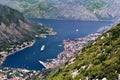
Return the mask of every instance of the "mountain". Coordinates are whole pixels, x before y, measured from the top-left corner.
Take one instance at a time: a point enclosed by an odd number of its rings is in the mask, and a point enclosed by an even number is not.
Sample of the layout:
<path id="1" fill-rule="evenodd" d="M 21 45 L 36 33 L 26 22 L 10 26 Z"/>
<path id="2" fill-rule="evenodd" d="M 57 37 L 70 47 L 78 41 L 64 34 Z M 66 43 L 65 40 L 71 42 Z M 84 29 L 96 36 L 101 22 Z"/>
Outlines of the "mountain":
<path id="1" fill-rule="evenodd" d="M 9 72 L 8 68 L 2 69 L 6 71 L 3 76 L 4 76 L 6 72 L 7 76 L 8 77 L 9 77 L 11 72 L 16 74 L 13 76 L 24 76 L 25 79 L 27 74 L 27 76 L 31 78 L 29 80 L 54 80 L 90 80 L 94 79 L 99 80 L 119 80 L 120 76 L 120 24 L 117 24 L 116 26 L 99 37 L 99 38 L 92 42 L 82 49 L 82 51 L 77 54 L 73 60 L 74 61 L 71 60 L 63 65 L 62 65 L 59 67 L 53 69 L 49 69 L 41 72 L 32 71 L 34 72 L 29 72 L 25 70 L 19 70 L 21 71 L 15 70 L 17 71 L 11 70 Z M 23 15 L 16 10 L 10 8 L 2 5 L 0 5 L 0 46 L 2 46 L 4 42 L 5 43 L 19 43 L 33 39 L 37 31 L 36 32 L 35 26 L 39 26 L 38 25 L 30 24 L 29 21 L 27 21 Z M 82 7 L 83 11 L 86 10 L 88 10 L 88 12 L 92 13 L 91 15 L 95 13 L 96 11 L 97 18 L 102 19 L 110 19 L 114 18 L 115 19 L 120 16 L 119 15 L 117 10 L 119 10 L 119 1 L 116 1 L 107 5 L 102 3 L 104 3 L 105 2 L 100 3 L 100 6 L 97 5 L 98 3 L 91 6 L 87 8 L 86 4 L 82 2 L 79 2 L 79 0 L 75 0 L 79 5 L 80 3 L 80 7 Z M 52 5 L 53 10 L 51 13 L 51 15 L 54 10 L 58 11 L 62 10 L 63 12 L 64 8 L 68 8 L 68 10 L 73 7 L 76 7 L 74 6 L 70 7 L 72 6 L 67 7 L 68 5 L 72 5 L 74 4 L 73 2 L 74 0 L 64 1 L 65 0 L 56 0 L 57 5 L 54 2 L 49 4 L 51 7 Z M 43 7 L 43 10 L 40 7 L 41 11 L 43 11 L 44 13 L 45 7 L 47 12 L 48 8 L 48 4 L 45 3 L 38 6 Z M 64 17 L 62 16 L 58 17 L 58 16 L 52 15 L 56 18 L 64 19 Z M 39 32 L 41 33 L 45 32 L 43 26 L 42 26 L 39 28 L 43 30 L 41 31 Z M 45 17 L 47 16 L 43 16 L 44 15 L 43 13 L 41 17 Z M 39 3 L 33 2 L 33 3 L 37 4 L 41 4 Z M 84 20 L 87 18 L 79 18 Z M 89 2 L 92 0 L 85 0 Z M 73 19 L 67 16 L 66 20 L 67 18 Z M 31 77 L 32 73 L 33 74 L 32 79 Z M 111 8 L 106 8 L 109 6 Z M 102 11 L 104 12 L 104 13 L 99 12 Z M 108 11 L 111 13 L 106 13 Z M 7 3 L 5 2 L 5 4 L 9 4 Z M 64 4 L 64 2 L 66 3 L 68 4 Z M 58 7 L 59 6 L 63 6 L 62 7 Z M 113 11 L 111 10 L 115 10 L 115 12 Z M 30 4 L 32 3 L 27 2 Z M 60 10 L 56 9 L 59 8 Z M 57 15 L 58 13 L 56 12 L 56 14 Z M 48 17 L 48 18 L 52 18 L 50 17 Z M 3 70 L 2 74 L 4 72 Z M 26 74 L 23 73 L 26 72 Z M 96 5 L 95 7 L 93 6 Z M 115 6 L 117 5 L 118 7 Z M 80 0 L 82 1 L 84 0 Z M 105 0 L 107 1 L 109 0 Z"/>
<path id="2" fill-rule="evenodd" d="M 89 20 L 97 20 L 96 16 L 95 16 L 89 11 L 84 7 L 81 5 L 76 5 L 75 3 L 75 5 L 71 3 L 65 3 L 67 4 L 59 3 L 48 3 L 44 1 L 42 2 L 40 2 L 31 6 L 31 7 L 27 9 L 25 15 L 30 17 L 45 18 L 60 19 L 74 19 Z M 32 12 L 29 10 L 33 10 Z"/>
<path id="3" fill-rule="evenodd" d="M 43 76 L 49 75 L 48 77 L 43 79 L 38 79 L 37 77 L 37 80 L 119 80 L 120 78 L 120 24 L 118 24 L 110 30 L 105 33 L 99 37 L 93 42 L 89 43 L 86 47 L 83 48 L 81 52 L 76 55 L 77 56 L 62 66 L 58 67 L 54 69 L 49 73 L 49 72 L 44 73 Z"/>
<path id="4" fill-rule="evenodd" d="M 96 1 L 90 0 L 5 0 L 7 1 L 1 0 L 0 3 L 6 5 L 7 5 L 13 8 L 18 10 L 23 13 L 28 17 L 44 18 L 61 19 L 71 19 L 88 20 L 117 20 L 120 16 L 120 1 L 116 0 L 94 0 Z"/>
<path id="5" fill-rule="evenodd" d="M 44 33 L 45 33 L 45 31 L 46 29 L 42 26 L 36 24 L 36 25 L 32 23 L 29 22 L 23 15 L 24 14 L 22 14 L 16 10 L 10 8 L 6 6 L 0 5 L 0 49 L 1 49 L 3 45 L 7 43 L 12 44 L 14 43 L 15 45 L 15 43 L 20 44 L 25 41 L 27 41 L 31 40 L 35 38 L 35 34 Z M 42 31 L 36 31 L 40 29 Z"/>

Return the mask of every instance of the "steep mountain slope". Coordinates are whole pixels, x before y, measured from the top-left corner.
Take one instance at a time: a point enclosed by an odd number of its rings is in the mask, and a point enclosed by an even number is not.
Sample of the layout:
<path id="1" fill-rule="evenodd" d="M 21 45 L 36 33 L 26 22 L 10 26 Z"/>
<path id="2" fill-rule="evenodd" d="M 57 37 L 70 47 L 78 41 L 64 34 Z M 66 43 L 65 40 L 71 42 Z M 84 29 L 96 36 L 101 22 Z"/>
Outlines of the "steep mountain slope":
<path id="1" fill-rule="evenodd" d="M 94 0 L 96 1 L 92 0 L 13 0 L 15 1 L 11 0 L 6 0 L 8 1 L 1 0 L 0 2 L 1 4 L 5 4 L 22 12 L 28 17 L 46 18 L 63 19 L 72 19 L 89 20 L 115 20 L 119 18 L 120 16 L 120 4 L 119 6 L 120 2 L 120 1 L 116 0 Z"/>
<path id="2" fill-rule="evenodd" d="M 47 80 L 90 80 L 95 79 L 102 80 L 100 79 L 115 80 L 119 80 L 118 78 L 120 74 L 120 24 L 118 24 L 112 29 L 105 33 L 96 40 L 95 41 L 91 43 L 82 50 L 82 52 L 75 56 L 77 57 L 71 62 L 66 63 L 65 65 L 60 67 L 60 68 L 55 69 L 50 73 L 48 78 L 44 79 Z"/>
<path id="3" fill-rule="evenodd" d="M 31 7 L 27 9 L 25 15 L 31 17 L 46 18 L 61 19 L 74 19 L 89 20 L 97 20 L 97 17 L 85 8 L 84 6 L 70 3 L 65 3 L 67 4 L 61 3 L 48 3 L 44 1 L 42 2 L 40 2 L 31 6 Z M 33 10 L 33 12 L 29 11 L 32 10 Z"/>
<path id="4" fill-rule="evenodd" d="M 22 14 L 15 10 L 5 6 L 1 5 L 0 6 L 0 46 L 1 46 L 5 43 L 11 43 L 9 44 L 16 43 L 22 43 L 24 41 L 28 41 L 34 38 L 36 33 L 37 34 L 39 33 L 37 33 L 38 31 L 36 29 L 38 25 L 35 26 L 34 24 L 30 24 L 25 18 Z M 42 29 L 46 29 L 42 27 L 44 26 L 39 26 L 39 29 L 41 29 L 41 32 L 46 32 Z"/>

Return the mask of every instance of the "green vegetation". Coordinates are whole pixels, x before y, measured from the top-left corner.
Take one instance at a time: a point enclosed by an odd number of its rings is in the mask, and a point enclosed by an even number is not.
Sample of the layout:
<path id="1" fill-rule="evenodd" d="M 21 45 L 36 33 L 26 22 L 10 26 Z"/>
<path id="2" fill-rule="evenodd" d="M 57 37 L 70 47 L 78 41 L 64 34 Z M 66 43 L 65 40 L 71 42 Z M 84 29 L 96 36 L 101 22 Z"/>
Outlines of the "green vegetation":
<path id="1" fill-rule="evenodd" d="M 84 4 L 86 8 L 91 11 L 96 10 L 94 9 L 98 10 L 104 7 L 104 5 L 105 7 L 107 3 L 105 2 L 107 1 L 101 0 L 85 0 L 83 4 L 83 6 Z"/>
<path id="2" fill-rule="evenodd" d="M 120 24 L 117 25 L 117 26 L 110 30 L 106 33 L 105 33 L 96 40 L 95 41 L 91 43 L 83 49 L 82 53 L 76 55 L 76 59 L 75 59 L 73 64 L 70 64 L 68 67 L 68 64 L 64 64 L 66 65 L 59 67 L 61 68 L 54 69 L 47 78 L 44 79 L 47 80 L 81 80 L 79 79 L 84 80 L 87 78 L 90 80 L 93 79 L 100 79 L 107 78 L 109 80 L 118 80 L 118 74 L 120 74 Z M 77 70 L 77 74 L 73 77 L 72 73 L 75 71 L 76 70 Z"/>
<path id="3" fill-rule="evenodd" d="M 3 43 L 1 47 L 1 51 L 3 51 L 8 52 L 10 47 L 10 44 L 8 43 Z"/>
<path id="4" fill-rule="evenodd" d="M 0 5 L 0 25 L 3 21 L 4 24 L 6 24 L 6 26 L 10 26 L 11 23 L 17 23 L 18 26 L 19 24 L 19 20 L 25 21 L 24 20 L 24 16 L 16 10 L 9 8 L 10 7 Z"/>
<path id="5" fill-rule="evenodd" d="M 1 5 L 0 3 L 0 44 L 1 42 L 0 47 L 0 51 L 4 51 L 8 52 L 11 45 L 22 44 L 23 42 L 30 41 L 34 39 L 35 39 L 35 35 L 45 34 L 48 33 L 48 28 L 42 25 L 43 24 L 32 23 L 28 22 L 24 16 L 23 15 L 23 14 L 14 9 L 8 7 L 4 5 Z"/>
<path id="6" fill-rule="evenodd" d="M 0 53 L 0 58 L 2 58 L 3 57 Z"/>
<path id="7" fill-rule="evenodd" d="M 37 17 L 46 18 L 44 17 L 48 18 L 53 15 L 51 14 L 52 10 L 52 7 L 53 9 L 52 4 L 50 4 L 45 1 L 40 1 L 42 2 L 38 2 L 30 6 L 29 7 L 29 8 L 25 10 L 25 15 L 29 17 Z M 31 11 L 32 9 L 32 13 Z M 50 9 L 50 7 L 51 7 L 51 8 Z M 55 15 L 54 14 L 54 16 L 55 16 Z"/>
<path id="8" fill-rule="evenodd" d="M 52 19 L 50 18 L 55 19 L 72 19 L 79 20 L 77 19 L 82 20 L 104 20 L 117 19 L 115 18 L 119 17 L 119 6 L 120 8 L 119 4 L 120 2 L 116 0 L 15 0 L 11 0 L 11 2 L 8 0 L 7 2 L 6 0 L 6 5 L 7 5 L 15 9 L 16 9 L 25 14 L 25 16 L 30 17 L 43 18 Z M 15 5 L 12 4 L 15 3 Z"/>
<path id="9" fill-rule="evenodd" d="M 17 0 L 15 1 L 24 2 L 33 3 L 37 1 L 40 1 L 38 0 Z"/>
<path id="10" fill-rule="evenodd" d="M 37 33 L 38 34 L 47 34 L 46 30 L 47 32 L 48 30 L 49 29 L 41 24 L 36 23 L 32 23 L 32 25 Z"/>

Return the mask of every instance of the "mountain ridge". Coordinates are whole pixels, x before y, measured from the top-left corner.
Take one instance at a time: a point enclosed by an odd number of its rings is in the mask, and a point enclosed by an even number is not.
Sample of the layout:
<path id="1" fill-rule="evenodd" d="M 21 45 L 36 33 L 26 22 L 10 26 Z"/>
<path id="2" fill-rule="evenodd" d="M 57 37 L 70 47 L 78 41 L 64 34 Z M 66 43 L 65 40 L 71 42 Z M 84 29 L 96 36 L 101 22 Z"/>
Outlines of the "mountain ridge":
<path id="1" fill-rule="evenodd" d="M 16 10 L 10 8 L 4 5 L 0 5 L 0 46 L 1 46 L 7 43 L 12 44 L 22 44 L 24 42 L 29 41 L 35 39 L 35 35 L 41 34 L 43 33 L 47 33 L 46 30 L 47 32 L 47 28 L 46 28 L 42 25 L 37 24 L 33 23 L 32 23 L 25 18 L 22 13 L 21 13 Z M 1 51 L 1 47 L 0 49 Z"/>
<path id="2" fill-rule="evenodd" d="M 23 13 L 28 17 L 44 18 L 51 19 L 73 19 L 77 20 L 75 19 L 82 20 L 116 20 L 120 17 L 119 12 L 120 14 L 120 7 L 119 5 L 120 1 L 114 0 L 108 0 L 104 1 L 104 0 L 99 1 L 99 0 L 94 1 L 88 0 L 65 0 L 67 1 L 59 0 L 32 0 L 32 2 L 25 0 L 19 1 L 21 0 L 13 0 L 15 1 L 8 0 L 8 3 L 2 3 L 9 6 L 13 8 L 18 10 Z M 14 6 L 11 4 L 15 4 Z M 1 1 L 0 3 L 2 4 Z"/>

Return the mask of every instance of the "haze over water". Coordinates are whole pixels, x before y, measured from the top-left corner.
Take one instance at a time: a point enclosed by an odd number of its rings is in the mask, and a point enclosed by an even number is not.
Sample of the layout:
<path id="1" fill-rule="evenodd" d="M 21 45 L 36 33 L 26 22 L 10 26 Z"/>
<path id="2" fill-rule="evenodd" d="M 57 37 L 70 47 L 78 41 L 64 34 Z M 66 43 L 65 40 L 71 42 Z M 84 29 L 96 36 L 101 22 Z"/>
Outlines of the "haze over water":
<path id="1" fill-rule="evenodd" d="M 70 39 L 79 38 L 87 36 L 89 34 L 94 33 L 101 27 L 106 26 L 111 24 L 113 22 L 103 21 L 87 21 L 71 20 L 60 20 L 44 19 L 37 19 L 33 18 L 35 19 L 29 19 L 34 22 L 38 22 L 38 23 L 40 22 L 49 27 L 52 27 L 55 32 L 57 32 L 57 35 L 51 36 L 46 37 L 48 38 L 42 39 L 36 39 L 36 40 L 35 44 L 31 47 L 25 49 L 7 57 L 7 58 L 4 62 L 2 66 L 6 67 L 19 68 L 24 68 L 32 70 L 42 70 L 40 69 L 44 68 L 39 62 L 39 60 L 44 61 L 46 61 L 48 59 L 56 58 L 58 54 L 64 50 L 63 46 L 61 47 L 58 45 L 62 45 L 63 41 L 63 40 Z M 40 49 L 42 45 L 44 45 L 46 46 L 44 51 L 42 52 L 41 53 Z M 76 30 L 77 28 L 77 32 Z"/>

